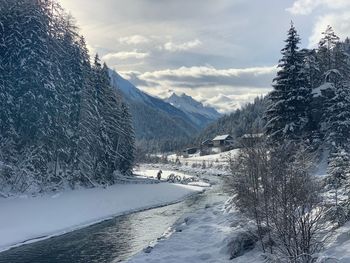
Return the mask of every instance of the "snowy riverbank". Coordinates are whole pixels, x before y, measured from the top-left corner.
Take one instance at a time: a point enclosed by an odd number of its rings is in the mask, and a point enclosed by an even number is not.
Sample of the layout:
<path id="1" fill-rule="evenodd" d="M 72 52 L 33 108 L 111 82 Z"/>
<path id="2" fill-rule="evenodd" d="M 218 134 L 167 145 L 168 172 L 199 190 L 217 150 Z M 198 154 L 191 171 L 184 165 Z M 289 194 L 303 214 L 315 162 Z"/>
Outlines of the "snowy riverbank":
<path id="1" fill-rule="evenodd" d="M 236 211 L 230 211 L 225 208 L 225 202 L 228 196 L 217 193 L 208 197 L 207 202 L 203 208 L 188 214 L 179 219 L 172 229 L 173 234 L 166 238 L 160 240 L 153 248 L 149 247 L 128 261 L 128 263 L 161 263 L 165 262 L 170 263 L 197 263 L 201 262 L 214 263 L 227 263 L 231 262 L 240 263 L 252 263 L 263 262 L 259 249 L 254 249 L 254 241 L 248 233 L 249 222 Z"/>
<path id="2" fill-rule="evenodd" d="M 203 191 L 202 187 L 162 183 L 160 184 L 138 184 L 116 185 L 106 188 L 84 189 L 64 192 L 53 195 L 46 195 L 38 197 L 28 197 L 5 199 L 0 199 L 0 251 L 6 250 L 12 247 L 44 239 L 88 226 L 116 216 L 142 210 L 165 205 L 183 200 L 187 196 Z"/>

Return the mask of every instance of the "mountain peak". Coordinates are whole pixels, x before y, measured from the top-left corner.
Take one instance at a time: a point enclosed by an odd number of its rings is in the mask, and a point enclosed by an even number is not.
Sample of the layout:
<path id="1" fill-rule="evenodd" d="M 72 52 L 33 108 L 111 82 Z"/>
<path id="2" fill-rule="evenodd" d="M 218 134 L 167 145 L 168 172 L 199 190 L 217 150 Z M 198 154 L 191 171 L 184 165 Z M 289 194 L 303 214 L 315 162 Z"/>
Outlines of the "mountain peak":
<path id="1" fill-rule="evenodd" d="M 178 96 L 174 91 L 169 98 L 165 100 L 165 101 L 169 103 L 175 107 L 185 112 L 192 117 L 193 121 L 198 121 L 198 117 L 202 122 L 204 118 L 205 119 L 209 122 L 215 120 L 221 116 L 221 114 L 217 112 L 214 108 L 205 106 L 200 102 L 196 100 L 190 96 L 184 93 L 179 94 Z"/>

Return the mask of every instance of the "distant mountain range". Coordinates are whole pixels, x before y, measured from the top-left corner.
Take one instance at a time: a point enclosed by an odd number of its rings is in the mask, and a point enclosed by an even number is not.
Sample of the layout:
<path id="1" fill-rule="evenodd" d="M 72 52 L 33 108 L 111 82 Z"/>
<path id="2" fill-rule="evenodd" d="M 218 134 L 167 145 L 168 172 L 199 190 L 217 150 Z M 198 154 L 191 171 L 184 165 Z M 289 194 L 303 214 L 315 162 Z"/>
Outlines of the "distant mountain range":
<path id="1" fill-rule="evenodd" d="M 222 116 L 221 114 L 217 112 L 214 108 L 204 106 L 202 103 L 195 100 L 192 97 L 185 94 L 178 95 L 173 93 L 169 98 L 165 100 L 167 102 L 186 113 L 195 125 L 201 128 L 204 128 Z"/>
<path id="2" fill-rule="evenodd" d="M 219 118 L 220 114 L 213 108 L 205 107 L 199 102 L 186 95 L 177 96 L 175 93 L 169 99 L 165 100 L 151 96 L 135 87 L 132 83 L 121 77 L 117 72 L 110 70 L 111 85 L 120 92 L 129 106 L 133 119 L 133 123 L 135 128 L 136 138 L 139 140 L 162 139 L 187 138 L 196 134 L 209 124 Z"/>

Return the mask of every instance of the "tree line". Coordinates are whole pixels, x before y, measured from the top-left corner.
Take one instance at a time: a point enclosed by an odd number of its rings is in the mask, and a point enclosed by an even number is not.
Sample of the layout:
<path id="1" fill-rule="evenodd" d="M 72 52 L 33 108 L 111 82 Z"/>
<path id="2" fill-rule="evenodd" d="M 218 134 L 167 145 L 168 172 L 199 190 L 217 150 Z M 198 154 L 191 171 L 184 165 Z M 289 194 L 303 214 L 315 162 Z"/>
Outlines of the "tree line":
<path id="1" fill-rule="evenodd" d="M 254 222 L 257 237 L 268 260 L 275 262 L 309 263 L 317 260 L 317 253 L 321 251 L 331 228 L 340 226 L 350 219 L 349 199 L 350 165 L 349 151 L 350 125 L 350 40 L 341 41 L 329 25 L 325 31 L 316 49 L 300 49 L 300 38 L 293 23 L 289 30 L 278 66 L 277 75 L 273 82 L 273 89 L 266 97 L 266 107 L 263 115 L 265 139 L 243 142 L 239 154 L 230 162 L 232 174 L 228 182 L 229 188 L 233 194 L 232 204 Z M 328 176 L 323 180 L 313 175 L 314 168 L 320 161 L 320 155 L 327 155 Z M 330 201 L 321 194 L 327 191 L 335 192 L 334 200 Z M 338 193 L 348 198 L 340 199 Z"/>
<path id="2" fill-rule="evenodd" d="M 343 43 L 335 33 L 331 26 L 327 27 L 317 49 L 299 49 L 300 38 L 293 24 L 289 31 L 285 46 L 282 50 L 282 57 L 279 63 L 277 76 L 274 80 L 273 91 L 267 96 L 268 104 L 265 117 L 267 123 L 265 127 L 266 133 L 272 140 L 277 142 L 286 141 L 305 142 L 316 147 L 325 146 L 332 152 L 343 151 L 349 152 L 350 126 L 350 59 L 350 41 L 348 37 Z"/>
<path id="3" fill-rule="evenodd" d="M 13 1 L 1 0 L 0 7 L 0 190 L 4 194 L 14 192 L 37 192 L 56 189 L 61 187 L 92 186 L 99 184 L 112 184 L 117 180 L 118 174 L 129 174 L 132 168 L 134 149 L 134 133 L 128 108 L 123 102 L 117 90 L 111 88 L 107 65 L 101 63 L 98 55 L 91 61 L 84 38 L 80 35 L 72 17 L 66 13 L 55 0 L 17 0 Z"/>

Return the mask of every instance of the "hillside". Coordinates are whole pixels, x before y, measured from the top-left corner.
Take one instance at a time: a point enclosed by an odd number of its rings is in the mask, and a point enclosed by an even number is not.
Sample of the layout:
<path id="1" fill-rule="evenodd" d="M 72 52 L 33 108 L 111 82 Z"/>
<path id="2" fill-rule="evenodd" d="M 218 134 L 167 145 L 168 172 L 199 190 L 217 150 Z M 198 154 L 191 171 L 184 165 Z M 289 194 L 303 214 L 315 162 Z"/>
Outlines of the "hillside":
<path id="1" fill-rule="evenodd" d="M 138 89 L 131 83 L 120 76 L 117 72 L 110 70 L 109 72 L 112 86 L 121 92 L 130 109 L 132 116 L 137 140 L 145 140 L 156 139 L 160 140 L 178 138 L 187 138 L 194 134 L 198 133 L 200 129 L 200 126 L 193 122 L 189 116 L 181 110 L 162 100 L 151 96 Z"/>
<path id="2" fill-rule="evenodd" d="M 214 123 L 210 125 L 205 129 L 201 132 L 197 138 L 197 142 L 199 143 L 207 139 L 213 138 L 219 134 L 230 134 L 234 137 L 239 137 L 247 133 L 253 133 L 258 132 L 262 129 L 264 122 L 263 117 L 265 110 L 266 106 L 266 102 L 265 98 L 257 97 L 254 102 L 246 105 L 241 109 L 235 111 L 229 115 L 226 115 L 220 118 Z"/>

